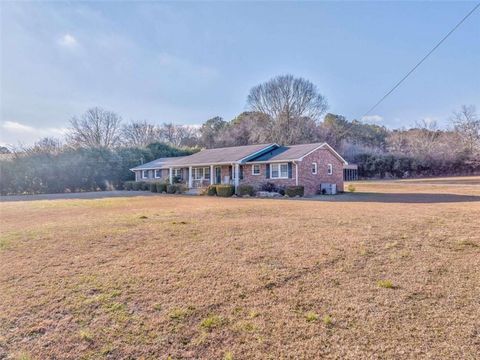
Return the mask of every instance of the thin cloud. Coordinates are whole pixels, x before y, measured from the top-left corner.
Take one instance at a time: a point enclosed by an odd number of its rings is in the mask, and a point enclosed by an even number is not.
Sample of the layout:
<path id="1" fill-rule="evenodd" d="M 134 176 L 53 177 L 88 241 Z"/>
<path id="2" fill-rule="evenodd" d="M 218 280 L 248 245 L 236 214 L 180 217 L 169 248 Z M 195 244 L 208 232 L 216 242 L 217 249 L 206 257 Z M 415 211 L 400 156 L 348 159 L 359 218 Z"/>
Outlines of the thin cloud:
<path id="1" fill-rule="evenodd" d="M 15 133 L 19 134 L 26 133 L 33 133 L 37 130 L 36 129 L 30 126 L 22 124 L 17 122 L 11 121 L 5 121 L 2 125 L 1 127 L 6 130 Z"/>
<path id="2" fill-rule="evenodd" d="M 366 123 L 371 123 L 375 124 L 380 123 L 383 121 L 383 117 L 379 115 L 370 115 L 366 116 L 363 116 L 361 120 Z"/>
<path id="3" fill-rule="evenodd" d="M 77 46 L 78 44 L 78 42 L 76 38 L 72 35 L 68 33 L 66 33 L 59 39 L 58 43 L 62 46 L 68 48 L 73 48 Z"/>
<path id="4" fill-rule="evenodd" d="M 63 137 L 66 133 L 68 129 L 66 128 L 49 127 L 47 128 L 37 128 L 14 121 L 4 121 L 0 126 L 4 131 L 4 135 L 9 135 L 13 137 L 17 137 L 19 136 L 26 139 L 37 139 L 48 136 L 52 137 Z"/>

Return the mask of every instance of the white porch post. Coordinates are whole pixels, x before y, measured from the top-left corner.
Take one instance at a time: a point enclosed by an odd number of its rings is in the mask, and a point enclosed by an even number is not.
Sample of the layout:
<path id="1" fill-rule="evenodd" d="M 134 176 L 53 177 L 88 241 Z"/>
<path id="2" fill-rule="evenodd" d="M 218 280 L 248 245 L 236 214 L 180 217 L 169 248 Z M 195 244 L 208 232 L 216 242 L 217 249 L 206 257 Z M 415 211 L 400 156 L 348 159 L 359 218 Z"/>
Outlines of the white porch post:
<path id="1" fill-rule="evenodd" d="M 299 163 L 295 162 L 295 174 L 296 186 L 300 185 L 298 183 L 298 164 Z"/>
<path id="2" fill-rule="evenodd" d="M 213 185 L 214 183 L 214 166 L 212 165 L 210 165 L 210 184 Z"/>
<path id="3" fill-rule="evenodd" d="M 234 173 L 234 181 L 235 187 L 238 187 L 239 183 L 239 164 L 235 164 L 234 169 L 235 170 Z"/>
<path id="4" fill-rule="evenodd" d="M 191 188 L 193 187 L 192 176 L 192 166 L 189 167 L 188 178 L 188 187 Z"/>
<path id="5" fill-rule="evenodd" d="M 173 184 L 173 168 L 169 168 L 169 183 L 172 184 Z"/>

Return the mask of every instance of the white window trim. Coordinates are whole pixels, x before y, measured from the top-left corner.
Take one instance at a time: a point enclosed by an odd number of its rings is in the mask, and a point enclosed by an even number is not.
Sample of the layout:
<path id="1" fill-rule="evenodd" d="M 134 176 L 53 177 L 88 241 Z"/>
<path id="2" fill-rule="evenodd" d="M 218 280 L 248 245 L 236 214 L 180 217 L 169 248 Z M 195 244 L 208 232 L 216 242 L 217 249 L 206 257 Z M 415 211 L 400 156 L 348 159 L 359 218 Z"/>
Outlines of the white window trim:
<path id="1" fill-rule="evenodd" d="M 329 175 L 333 175 L 333 165 L 331 164 L 327 164 L 327 174 Z"/>
<path id="2" fill-rule="evenodd" d="M 271 163 L 270 166 L 270 178 L 273 179 L 288 179 L 288 163 Z M 287 167 L 287 172 L 286 176 L 281 176 L 281 166 L 284 165 Z M 278 169 L 278 177 L 274 177 L 273 174 L 273 167 L 277 167 Z"/>
<path id="3" fill-rule="evenodd" d="M 180 177 L 181 175 L 181 169 L 179 168 L 174 168 L 173 171 L 173 176 L 176 177 Z"/>
<path id="4" fill-rule="evenodd" d="M 148 170 L 142 170 L 142 179 L 147 179 L 148 177 Z"/>
<path id="5" fill-rule="evenodd" d="M 252 175 L 255 175 L 256 176 L 261 174 L 261 171 L 260 164 L 252 164 Z M 258 172 L 255 172 L 255 167 L 257 166 L 258 168 Z"/>
<path id="6" fill-rule="evenodd" d="M 210 172 L 210 167 L 196 167 L 192 169 L 192 179 L 198 181 L 210 180 L 210 179 L 212 175 Z M 202 168 L 202 176 L 198 178 L 196 176 L 200 168 L 201 170 Z M 209 178 L 206 178 L 205 175 L 205 171 L 208 171 L 210 175 Z"/>
<path id="7" fill-rule="evenodd" d="M 159 169 L 155 169 L 154 172 L 154 178 L 159 179 L 157 178 L 161 178 L 161 170 Z M 158 177 L 157 175 L 158 172 Z"/>
<path id="8" fill-rule="evenodd" d="M 311 168 L 312 174 L 316 175 L 318 172 L 318 167 L 317 162 L 313 162 L 312 165 L 312 170 Z"/>

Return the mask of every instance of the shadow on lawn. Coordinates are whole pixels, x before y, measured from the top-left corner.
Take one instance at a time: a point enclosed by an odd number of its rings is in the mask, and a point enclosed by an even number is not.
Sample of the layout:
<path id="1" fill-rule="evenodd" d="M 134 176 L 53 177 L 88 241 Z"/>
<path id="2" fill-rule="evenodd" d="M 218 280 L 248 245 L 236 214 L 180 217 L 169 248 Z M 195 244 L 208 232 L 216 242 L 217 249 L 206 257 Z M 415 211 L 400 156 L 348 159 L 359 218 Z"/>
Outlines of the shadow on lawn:
<path id="1" fill-rule="evenodd" d="M 352 194 L 345 194 L 334 201 L 361 202 L 369 202 L 392 203 L 448 203 L 471 202 L 480 202 L 480 196 L 456 194 L 430 193 L 356 193 Z"/>

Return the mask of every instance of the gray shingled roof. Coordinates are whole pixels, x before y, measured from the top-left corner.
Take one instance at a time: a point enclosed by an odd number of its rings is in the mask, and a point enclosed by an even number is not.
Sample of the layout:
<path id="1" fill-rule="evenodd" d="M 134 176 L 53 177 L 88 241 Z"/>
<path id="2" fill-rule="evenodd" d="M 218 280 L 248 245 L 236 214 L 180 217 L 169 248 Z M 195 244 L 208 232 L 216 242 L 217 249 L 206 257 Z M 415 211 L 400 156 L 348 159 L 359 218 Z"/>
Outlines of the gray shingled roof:
<path id="1" fill-rule="evenodd" d="M 203 165 L 228 164 L 236 162 L 243 159 L 248 162 L 269 161 L 290 161 L 299 159 L 322 145 L 329 147 L 326 143 L 314 143 L 310 144 L 306 144 L 286 146 L 279 146 L 275 144 L 264 144 L 219 148 L 209 149 L 203 150 L 194 154 L 187 156 L 164 158 L 160 158 L 148 163 L 130 169 L 133 170 L 157 169 L 171 167 L 183 167 Z M 250 157 L 256 153 L 261 153 L 256 157 Z M 267 150 L 268 152 L 262 153 L 261 150 Z M 268 151 L 269 146 L 274 150 Z"/>
<path id="2" fill-rule="evenodd" d="M 179 156 L 177 157 L 169 157 L 159 158 L 152 161 L 135 167 L 131 169 L 129 169 L 133 171 L 136 170 L 157 169 L 166 167 L 175 164 L 175 162 L 182 159 L 186 157 L 187 156 Z"/>
<path id="3" fill-rule="evenodd" d="M 286 146 L 281 146 L 273 150 L 254 158 L 249 160 L 248 162 L 267 161 L 287 161 L 296 160 L 307 154 L 320 146 L 324 143 L 313 143 L 311 144 L 306 144 Z"/>
<path id="4" fill-rule="evenodd" d="M 180 160 L 175 162 L 175 166 L 186 166 L 210 164 L 215 164 L 230 163 L 238 161 L 274 144 L 259 144 L 257 145 L 251 145 L 231 147 L 208 149 L 206 149 L 186 157 Z"/>

